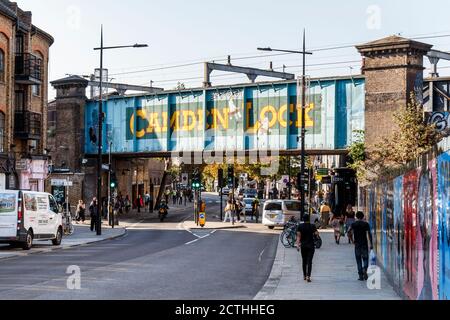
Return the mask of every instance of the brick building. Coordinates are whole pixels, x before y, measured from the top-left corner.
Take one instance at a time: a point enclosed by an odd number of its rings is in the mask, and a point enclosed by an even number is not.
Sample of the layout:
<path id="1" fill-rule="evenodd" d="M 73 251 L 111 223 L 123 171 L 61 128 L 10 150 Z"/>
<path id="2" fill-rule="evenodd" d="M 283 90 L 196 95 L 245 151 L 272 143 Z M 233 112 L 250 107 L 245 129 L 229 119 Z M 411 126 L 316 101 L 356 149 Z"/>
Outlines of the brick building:
<path id="1" fill-rule="evenodd" d="M 96 194 L 97 187 L 96 164 L 96 158 L 89 158 L 85 155 L 84 148 L 86 139 L 85 128 L 85 106 L 87 101 L 86 90 L 90 81 L 78 76 L 71 76 L 51 82 L 57 92 L 56 99 L 49 104 L 48 115 L 49 120 L 48 135 L 48 146 L 51 158 L 52 172 L 46 185 L 46 191 L 52 193 L 60 201 L 64 201 L 67 195 L 73 210 L 79 200 L 83 200 L 88 204 Z M 124 196 L 128 195 L 132 200 L 136 198 L 138 193 L 142 195 L 146 192 L 153 192 L 156 197 L 164 171 L 164 165 L 161 161 L 149 159 L 136 159 L 130 158 L 124 159 L 113 157 L 112 162 L 112 168 L 117 179 L 118 187 L 117 192 Z M 103 196 L 107 197 L 108 183 L 108 176 L 106 171 L 102 173 L 102 188 Z M 60 185 L 63 180 L 71 181 L 71 186 L 67 187 Z M 108 157 L 104 155 L 103 163 L 108 164 Z"/>
<path id="2" fill-rule="evenodd" d="M 32 24 L 32 13 L 19 8 L 16 3 L 5 0 L 0 0 L 0 188 L 32 190 L 43 191 L 45 182 L 48 175 L 47 138 L 46 133 L 47 121 L 48 75 L 49 49 L 55 40 L 50 35 Z"/>
<path id="3" fill-rule="evenodd" d="M 369 148 L 380 140 L 380 138 L 388 134 L 395 128 L 392 119 L 393 114 L 402 106 L 406 106 L 413 92 L 419 100 L 423 100 L 424 74 L 424 58 L 433 46 L 431 45 L 396 36 L 391 36 L 386 38 L 381 39 L 358 46 L 357 48 L 363 57 L 363 65 L 362 72 L 365 77 L 366 88 L 365 103 L 365 119 L 366 143 Z"/>

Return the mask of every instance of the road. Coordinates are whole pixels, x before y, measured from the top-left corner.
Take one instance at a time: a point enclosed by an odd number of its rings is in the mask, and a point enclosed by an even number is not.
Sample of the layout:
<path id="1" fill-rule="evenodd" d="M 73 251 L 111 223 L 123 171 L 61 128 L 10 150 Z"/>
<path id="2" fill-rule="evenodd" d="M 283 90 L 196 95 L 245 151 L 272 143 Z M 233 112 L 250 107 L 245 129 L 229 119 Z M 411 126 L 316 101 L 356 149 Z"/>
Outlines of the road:
<path id="1" fill-rule="evenodd" d="M 128 231 L 124 237 L 100 243 L 42 254 L 33 255 L 0 261 L 0 295 L 1 299 L 131 299 L 150 299 L 154 300 L 177 299 L 209 300 L 222 299 L 228 300 L 253 299 L 267 280 L 271 270 L 276 252 L 278 237 L 272 234 L 206 230 L 190 232 L 183 230 L 133 230 Z M 67 286 L 68 276 L 67 271 L 70 266 L 76 266 L 80 270 L 81 290 L 70 290 Z M 179 223 L 192 215 L 192 208 L 172 214 L 168 221 Z M 218 213 L 217 197 L 211 195 L 204 198 L 209 204 L 209 211 Z"/>

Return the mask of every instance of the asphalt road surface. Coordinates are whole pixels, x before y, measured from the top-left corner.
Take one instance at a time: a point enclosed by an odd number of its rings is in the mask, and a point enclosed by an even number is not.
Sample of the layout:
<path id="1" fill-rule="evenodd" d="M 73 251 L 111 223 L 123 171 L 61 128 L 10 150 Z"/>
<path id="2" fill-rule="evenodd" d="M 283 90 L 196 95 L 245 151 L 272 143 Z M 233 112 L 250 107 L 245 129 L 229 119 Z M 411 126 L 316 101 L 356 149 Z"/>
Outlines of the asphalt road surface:
<path id="1" fill-rule="evenodd" d="M 0 260 L 0 299 L 14 300 L 35 299 L 139 299 L 163 300 L 167 299 L 210 300 L 223 299 L 228 300 L 253 299 L 267 280 L 271 270 L 276 252 L 278 237 L 272 234 L 203 230 L 192 233 L 182 230 L 129 230 L 124 237 L 100 243 L 42 254 L 31 255 L 7 260 Z M 181 221 L 190 216 L 192 210 L 188 209 L 184 212 L 173 215 L 171 219 Z M 211 195 L 209 207 L 211 211 L 216 210 L 215 198 Z M 81 289 L 76 289 L 78 270 L 80 270 L 80 278 Z"/>

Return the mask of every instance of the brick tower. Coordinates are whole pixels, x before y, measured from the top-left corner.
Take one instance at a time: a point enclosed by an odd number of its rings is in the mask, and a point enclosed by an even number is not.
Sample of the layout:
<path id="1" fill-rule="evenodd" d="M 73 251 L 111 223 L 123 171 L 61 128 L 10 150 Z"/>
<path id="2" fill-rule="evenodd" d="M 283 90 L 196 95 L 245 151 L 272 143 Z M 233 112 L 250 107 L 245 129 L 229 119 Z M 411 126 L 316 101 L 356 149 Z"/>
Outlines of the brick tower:
<path id="1" fill-rule="evenodd" d="M 418 99 L 422 100 L 423 84 L 423 57 L 429 52 L 433 45 L 431 45 L 396 36 L 391 36 L 386 38 L 358 46 L 356 47 L 363 57 L 363 63 L 362 72 L 365 76 L 366 80 L 365 114 L 366 144 L 369 148 L 378 141 L 382 137 L 390 133 L 394 128 L 392 117 L 393 113 L 401 107 L 408 103 L 413 91 Z"/>

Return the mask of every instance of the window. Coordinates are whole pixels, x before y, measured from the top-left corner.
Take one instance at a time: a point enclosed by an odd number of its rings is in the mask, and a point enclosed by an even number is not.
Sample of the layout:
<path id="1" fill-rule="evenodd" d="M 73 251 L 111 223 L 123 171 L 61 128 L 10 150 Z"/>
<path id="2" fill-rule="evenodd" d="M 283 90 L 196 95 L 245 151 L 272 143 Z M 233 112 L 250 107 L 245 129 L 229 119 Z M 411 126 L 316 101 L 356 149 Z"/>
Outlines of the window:
<path id="1" fill-rule="evenodd" d="M 15 92 L 15 108 L 16 112 L 20 112 L 25 110 L 25 91 L 21 90 L 19 90 Z"/>
<path id="2" fill-rule="evenodd" d="M 299 202 L 285 202 L 287 210 L 289 211 L 293 211 L 300 212 L 301 210 L 301 203 Z"/>
<path id="3" fill-rule="evenodd" d="M 16 37 L 16 53 L 20 53 L 19 54 L 24 52 L 24 40 L 23 35 L 19 34 Z"/>
<path id="4" fill-rule="evenodd" d="M 268 211 L 282 211 L 282 203 L 280 202 L 276 202 L 274 203 L 270 203 L 266 204 L 265 210 Z"/>
<path id="5" fill-rule="evenodd" d="M 32 88 L 32 92 L 33 96 L 35 96 L 39 97 L 41 94 L 41 85 L 33 85 Z"/>
<path id="6" fill-rule="evenodd" d="M 4 51 L 0 49 L 0 81 L 3 82 L 5 81 L 5 56 Z"/>
<path id="7" fill-rule="evenodd" d="M 6 131 L 5 114 L 2 112 L 0 112 L 0 153 L 4 153 L 5 151 L 5 149 Z"/>
<path id="8" fill-rule="evenodd" d="M 49 202 L 50 210 L 54 213 L 59 213 L 59 208 L 57 204 L 57 203 L 53 197 L 54 196 L 49 196 Z"/>

